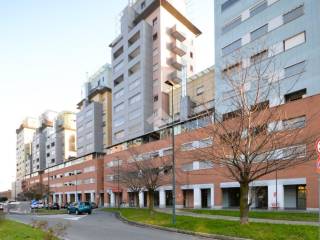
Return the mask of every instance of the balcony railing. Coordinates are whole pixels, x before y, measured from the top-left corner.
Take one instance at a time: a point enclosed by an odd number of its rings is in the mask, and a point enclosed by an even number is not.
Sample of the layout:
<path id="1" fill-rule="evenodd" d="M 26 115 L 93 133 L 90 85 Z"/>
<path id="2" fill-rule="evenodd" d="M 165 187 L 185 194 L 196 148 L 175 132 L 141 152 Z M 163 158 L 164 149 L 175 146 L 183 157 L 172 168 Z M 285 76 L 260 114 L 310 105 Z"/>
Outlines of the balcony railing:
<path id="1" fill-rule="evenodd" d="M 184 56 L 187 52 L 187 46 L 180 42 L 176 41 L 174 42 L 169 45 L 169 49 L 174 53 L 180 56 Z"/>
<path id="2" fill-rule="evenodd" d="M 174 82 L 176 84 L 180 84 L 183 78 L 182 72 L 180 71 L 176 71 L 172 72 L 169 76 L 170 80 Z"/>
<path id="3" fill-rule="evenodd" d="M 169 57 L 168 64 L 170 65 L 176 69 L 177 70 L 181 71 L 184 65 L 185 65 L 185 61 L 179 57 L 171 57 L 170 59 Z"/>
<path id="4" fill-rule="evenodd" d="M 177 39 L 182 42 L 185 40 L 186 40 L 186 36 L 183 32 L 178 29 L 176 25 L 170 29 L 171 36 L 175 38 L 176 39 Z"/>

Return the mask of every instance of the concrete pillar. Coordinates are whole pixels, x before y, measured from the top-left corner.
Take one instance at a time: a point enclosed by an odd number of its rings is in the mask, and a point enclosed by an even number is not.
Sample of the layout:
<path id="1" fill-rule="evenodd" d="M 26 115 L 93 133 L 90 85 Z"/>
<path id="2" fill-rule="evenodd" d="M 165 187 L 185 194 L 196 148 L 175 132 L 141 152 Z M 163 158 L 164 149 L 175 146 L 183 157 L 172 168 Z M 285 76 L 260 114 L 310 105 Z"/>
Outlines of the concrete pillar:
<path id="1" fill-rule="evenodd" d="M 194 190 L 194 208 L 201 208 L 201 189 L 199 187 L 195 187 Z"/>
<path id="2" fill-rule="evenodd" d="M 59 196 L 59 204 L 61 207 L 62 203 L 62 200 L 63 194 L 60 193 Z"/>
<path id="3" fill-rule="evenodd" d="M 67 202 L 70 203 L 70 193 L 67 193 Z"/>
<path id="4" fill-rule="evenodd" d="M 161 208 L 165 208 L 166 206 L 165 189 L 164 191 L 164 189 L 160 189 L 159 192 L 159 207 Z"/>
<path id="5" fill-rule="evenodd" d="M 144 192 L 143 191 L 139 193 L 139 201 L 140 207 L 144 207 Z"/>
<path id="6" fill-rule="evenodd" d="M 90 202 L 95 202 L 94 196 L 94 192 L 91 192 L 90 195 Z"/>
<path id="7" fill-rule="evenodd" d="M 283 209 L 284 207 L 284 188 L 283 184 L 279 184 L 279 182 L 276 190 L 276 185 L 275 181 L 271 181 L 273 182 L 268 185 L 268 207 L 271 208 L 276 208 L 278 205 L 278 208 Z M 277 205 L 276 202 L 276 198 L 277 200 Z M 277 199 L 276 197 L 277 195 Z"/>
<path id="8" fill-rule="evenodd" d="M 210 208 L 214 208 L 215 203 L 214 200 L 214 187 L 211 187 L 210 190 Z"/>
<path id="9" fill-rule="evenodd" d="M 111 201 L 110 202 L 111 207 L 115 207 L 115 195 L 112 191 L 110 194 Z"/>
<path id="10" fill-rule="evenodd" d="M 53 201 L 51 202 L 56 203 L 56 194 L 51 195 L 53 196 Z"/>

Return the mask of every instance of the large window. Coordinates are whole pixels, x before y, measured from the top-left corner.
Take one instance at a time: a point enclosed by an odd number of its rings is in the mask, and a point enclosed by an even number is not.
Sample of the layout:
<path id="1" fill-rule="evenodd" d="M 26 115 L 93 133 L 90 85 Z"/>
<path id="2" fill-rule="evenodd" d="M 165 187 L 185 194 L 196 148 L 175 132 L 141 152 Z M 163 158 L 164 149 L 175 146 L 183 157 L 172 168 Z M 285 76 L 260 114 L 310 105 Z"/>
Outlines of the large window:
<path id="1" fill-rule="evenodd" d="M 304 116 L 300 116 L 302 117 L 298 117 L 285 120 L 282 121 L 283 129 L 284 130 L 289 130 L 301 128 L 305 127 L 306 119 L 306 117 Z"/>
<path id="2" fill-rule="evenodd" d="M 225 33 L 231 30 L 241 24 L 241 18 L 240 16 L 236 18 L 225 24 L 222 28 L 222 33 Z"/>
<path id="3" fill-rule="evenodd" d="M 304 96 L 305 94 L 306 96 L 306 89 L 301 89 L 301 90 L 290 93 L 285 95 L 285 101 L 286 103 L 289 102 L 298 100 L 303 98 Z"/>
<path id="4" fill-rule="evenodd" d="M 139 86 L 140 82 L 140 79 L 137 79 L 135 80 L 130 83 L 129 84 L 129 91 L 133 90 L 134 89 Z"/>
<path id="5" fill-rule="evenodd" d="M 134 97 L 129 98 L 129 103 L 130 105 L 138 102 L 141 100 L 141 94 L 139 93 L 133 96 Z"/>
<path id="6" fill-rule="evenodd" d="M 118 91 L 116 93 L 115 91 L 114 98 L 117 99 L 123 96 L 124 94 L 124 89 L 123 88 Z"/>
<path id="7" fill-rule="evenodd" d="M 135 111 L 131 111 L 129 114 L 129 120 L 132 120 L 137 118 L 141 116 L 141 111 L 139 110 L 133 110 Z"/>
<path id="8" fill-rule="evenodd" d="M 116 132 L 114 135 L 114 137 L 117 139 L 119 139 L 124 137 L 124 132 L 125 134 L 124 130 L 123 130 Z"/>
<path id="9" fill-rule="evenodd" d="M 284 51 L 286 51 L 305 42 L 306 40 L 306 34 L 307 33 L 304 32 L 300 33 L 283 41 L 284 49 Z"/>
<path id="10" fill-rule="evenodd" d="M 250 17 L 251 17 L 258 14 L 259 13 L 266 9 L 268 6 L 267 0 L 264 0 L 260 2 L 256 5 L 250 9 Z"/>
<path id="11" fill-rule="evenodd" d="M 255 40 L 255 39 L 259 38 L 268 32 L 268 24 L 266 24 L 261 27 L 257 29 L 252 32 L 251 32 L 250 36 L 251 34 L 251 41 Z"/>
<path id="12" fill-rule="evenodd" d="M 125 123 L 125 119 L 123 117 L 121 118 L 115 119 L 114 122 L 114 127 L 118 127 L 124 124 Z"/>
<path id="13" fill-rule="evenodd" d="M 232 52 L 241 47 L 241 38 L 228 45 L 222 49 L 222 54 L 225 55 L 232 53 Z"/>
<path id="14" fill-rule="evenodd" d="M 285 68 L 285 77 L 289 77 L 292 76 L 299 74 L 303 72 L 305 68 L 305 61 L 304 61 L 297 63 L 293 65 L 289 66 Z"/>
<path id="15" fill-rule="evenodd" d="M 301 5 L 300 6 L 283 15 L 283 20 L 284 24 L 288 23 L 288 22 L 292 21 L 301 16 L 304 14 L 304 7 L 305 6 Z"/>
<path id="16" fill-rule="evenodd" d="M 122 59 L 120 62 L 116 64 L 113 68 L 113 72 L 115 73 L 119 71 L 124 65 L 124 61 Z"/>
<path id="17" fill-rule="evenodd" d="M 118 105 L 114 107 L 114 112 L 119 112 L 123 110 L 124 110 L 124 103 L 122 103 L 118 104 Z"/>
<path id="18" fill-rule="evenodd" d="M 226 0 L 221 6 L 221 10 L 222 12 L 229 8 L 230 7 L 234 4 L 240 1 L 238 0 Z"/>

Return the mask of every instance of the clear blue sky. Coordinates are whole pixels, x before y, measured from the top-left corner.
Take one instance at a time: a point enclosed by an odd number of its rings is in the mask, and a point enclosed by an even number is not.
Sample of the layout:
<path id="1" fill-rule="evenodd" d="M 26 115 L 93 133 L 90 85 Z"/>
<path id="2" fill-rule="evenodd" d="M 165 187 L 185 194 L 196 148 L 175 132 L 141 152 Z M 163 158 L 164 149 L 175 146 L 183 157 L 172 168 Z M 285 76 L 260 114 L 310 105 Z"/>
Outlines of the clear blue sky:
<path id="1" fill-rule="evenodd" d="M 116 20 L 118 15 L 128 2 L 125 0 L 0 0 L 0 81 L 1 85 L 0 102 L 1 111 L 0 126 L 0 191 L 10 188 L 15 175 L 15 167 L 16 159 L 15 155 L 16 141 L 15 130 L 26 116 L 37 116 L 47 109 L 59 111 L 66 110 L 75 110 L 76 104 L 80 99 L 81 85 L 85 80 L 86 72 L 91 74 L 106 62 L 110 62 L 110 50 L 107 45 L 115 38 L 116 30 Z M 203 32 L 197 43 L 199 55 L 203 55 L 196 70 L 199 71 L 214 64 L 213 11 L 213 0 L 191 0 L 191 6 L 190 17 Z"/>

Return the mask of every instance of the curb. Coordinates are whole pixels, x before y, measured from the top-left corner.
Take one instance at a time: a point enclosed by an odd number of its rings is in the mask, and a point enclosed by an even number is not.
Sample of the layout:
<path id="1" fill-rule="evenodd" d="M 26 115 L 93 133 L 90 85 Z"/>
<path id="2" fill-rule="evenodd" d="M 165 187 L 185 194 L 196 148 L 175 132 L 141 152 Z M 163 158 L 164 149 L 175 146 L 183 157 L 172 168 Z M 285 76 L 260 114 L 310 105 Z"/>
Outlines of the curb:
<path id="1" fill-rule="evenodd" d="M 231 237 L 222 235 L 210 234 L 195 232 L 184 230 L 159 226 L 148 224 L 135 222 L 127 219 L 121 215 L 122 214 L 118 212 L 114 212 L 116 218 L 123 222 L 131 225 L 140 227 L 156 229 L 165 231 L 179 233 L 195 236 L 203 237 L 211 239 L 222 240 L 252 240 L 250 239 L 245 238 Z"/>

